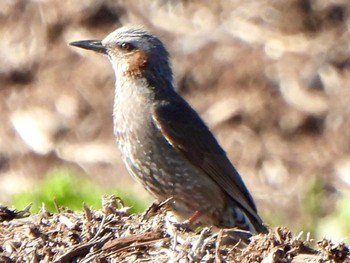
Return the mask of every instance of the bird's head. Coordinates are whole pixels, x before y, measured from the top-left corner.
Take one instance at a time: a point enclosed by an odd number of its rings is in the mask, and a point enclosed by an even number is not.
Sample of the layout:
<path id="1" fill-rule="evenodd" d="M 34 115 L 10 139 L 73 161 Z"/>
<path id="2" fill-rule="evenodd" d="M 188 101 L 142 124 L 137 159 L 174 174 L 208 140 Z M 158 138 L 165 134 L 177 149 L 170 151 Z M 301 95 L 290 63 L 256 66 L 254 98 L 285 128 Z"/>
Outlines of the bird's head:
<path id="1" fill-rule="evenodd" d="M 83 40 L 70 43 L 71 45 L 105 54 L 109 57 L 115 71 L 117 78 L 123 77 L 141 77 L 152 78 L 155 76 L 158 78 L 169 78 L 165 81 L 172 83 L 172 72 L 170 66 L 168 53 L 163 44 L 159 39 L 147 31 L 141 28 L 129 27 L 121 27 L 108 35 L 103 41 L 97 40 Z"/>

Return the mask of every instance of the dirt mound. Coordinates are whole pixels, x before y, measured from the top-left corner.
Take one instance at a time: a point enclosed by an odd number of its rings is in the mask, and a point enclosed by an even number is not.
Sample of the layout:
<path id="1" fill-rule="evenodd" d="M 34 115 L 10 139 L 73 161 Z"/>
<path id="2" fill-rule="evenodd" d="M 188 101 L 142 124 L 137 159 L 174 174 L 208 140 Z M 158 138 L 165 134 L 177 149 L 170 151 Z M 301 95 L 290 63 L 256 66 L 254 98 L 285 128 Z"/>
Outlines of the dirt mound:
<path id="1" fill-rule="evenodd" d="M 268 234 L 253 236 L 248 246 L 238 240 L 234 241 L 236 234 L 233 230 L 222 230 L 214 234 L 208 227 L 196 232 L 189 230 L 182 230 L 170 222 L 163 208 L 155 205 L 143 214 L 129 214 L 127 207 L 123 207 L 122 201 L 111 195 L 103 199 L 103 210 L 91 210 L 85 206 L 83 212 L 74 212 L 57 206 L 58 212 L 53 214 L 49 213 L 43 209 L 41 213 L 28 216 L 27 210 L 17 212 L 2 206 L 0 213 L 0 262 L 7 262 L 241 262 L 245 263 L 262 262 L 350 262 L 349 248 L 343 243 L 334 243 L 329 240 L 311 241 L 303 241 L 300 236 L 295 236 L 285 228 L 272 228 Z M 310 247 L 316 245 L 316 249 Z"/>

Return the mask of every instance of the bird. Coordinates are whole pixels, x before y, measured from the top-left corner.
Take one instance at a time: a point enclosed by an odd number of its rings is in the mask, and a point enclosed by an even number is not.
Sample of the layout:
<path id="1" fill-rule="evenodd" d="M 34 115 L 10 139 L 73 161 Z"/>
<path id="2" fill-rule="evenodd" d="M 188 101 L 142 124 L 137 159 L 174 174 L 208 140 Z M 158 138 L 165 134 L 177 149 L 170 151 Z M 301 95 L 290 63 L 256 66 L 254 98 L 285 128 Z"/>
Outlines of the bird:
<path id="1" fill-rule="evenodd" d="M 145 28 L 137 26 L 122 26 L 108 35 L 102 40 L 83 40 L 71 42 L 70 45 L 104 54 L 108 57 L 114 70 L 116 80 L 113 110 L 113 127 L 116 140 L 123 161 L 129 173 L 142 184 L 145 189 L 159 201 L 169 200 L 170 208 L 178 218 L 185 219 L 204 225 L 213 226 L 219 228 L 233 228 L 246 231 L 253 234 L 264 233 L 268 231 L 259 215 L 254 201 L 241 177 L 208 127 L 198 114 L 176 90 L 168 51 L 161 40 Z"/>

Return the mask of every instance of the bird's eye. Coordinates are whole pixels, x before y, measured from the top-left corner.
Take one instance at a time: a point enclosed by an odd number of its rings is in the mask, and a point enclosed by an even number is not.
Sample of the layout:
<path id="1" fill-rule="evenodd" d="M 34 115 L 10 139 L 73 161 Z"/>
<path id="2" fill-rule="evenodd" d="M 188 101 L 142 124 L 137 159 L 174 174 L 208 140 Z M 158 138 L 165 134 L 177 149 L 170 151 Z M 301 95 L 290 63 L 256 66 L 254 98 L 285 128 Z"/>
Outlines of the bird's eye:
<path id="1" fill-rule="evenodd" d="M 133 49 L 133 46 L 131 44 L 124 42 L 122 44 L 121 42 L 120 48 L 124 50 L 129 51 Z"/>

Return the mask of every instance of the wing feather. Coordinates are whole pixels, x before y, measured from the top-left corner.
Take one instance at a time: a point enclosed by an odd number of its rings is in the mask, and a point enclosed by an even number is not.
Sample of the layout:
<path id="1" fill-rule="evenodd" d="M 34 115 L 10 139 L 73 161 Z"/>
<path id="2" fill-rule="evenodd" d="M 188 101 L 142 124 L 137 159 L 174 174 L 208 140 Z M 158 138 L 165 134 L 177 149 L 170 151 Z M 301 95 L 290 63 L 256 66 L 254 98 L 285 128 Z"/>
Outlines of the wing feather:
<path id="1" fill-rule="evenodd" d="M 170 101 L 163 101 L 154 105 L 152 109 L 152 118 L 155 125 L 161 132 L 170 145 L 180 152 L 191 163 L 196 167 L 204 172 L 226 192 L 230 196 L 258 221 L 262 221 L 257 214 L 257 210 L 254 202 L 246 187 L 243 182 L 241 177 L 227 157 L 225 152 L 220 146 L 208 128 L 193 109 L 189 106 L 187 102 L 181 99 Z"/>

